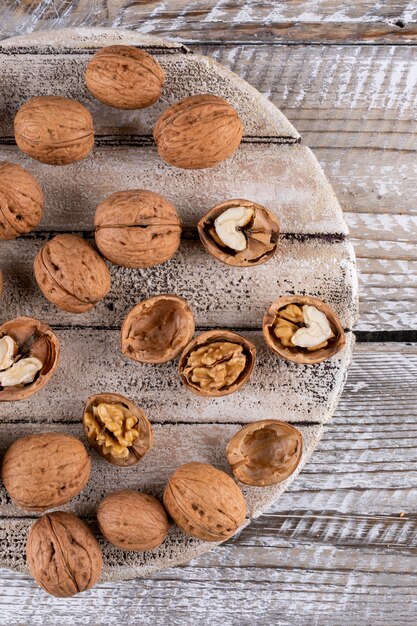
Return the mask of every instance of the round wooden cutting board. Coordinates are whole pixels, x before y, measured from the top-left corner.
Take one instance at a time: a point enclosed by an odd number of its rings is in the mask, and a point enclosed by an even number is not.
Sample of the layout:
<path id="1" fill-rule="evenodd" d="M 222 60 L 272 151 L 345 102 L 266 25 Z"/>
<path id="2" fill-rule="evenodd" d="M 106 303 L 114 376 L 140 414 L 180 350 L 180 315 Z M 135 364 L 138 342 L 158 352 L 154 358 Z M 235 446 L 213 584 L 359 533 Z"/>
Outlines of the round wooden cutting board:
<path id="1" fill-rule="evenodd" d="M 244 424 L 261 418 L 276 418 L 296 424 L 303 434 L 304 450 L 300 470 L 309 459 L 334 411 L 347 374 L 354 341 L 352 330 L 357 314 L 357 284 L 354 253 L 339 204 L 316 159 L 287 119 L 264 97 L 244 81 L 209 58 L 194 54 L 180 44 L 119 30 L 84 29 L 50 32 L 11 39 L 0 43 L 0 157 L 24 165 L 39 179 L 47 198 L 44 218 L 36 233 L 0 245 L 0 264 L 6 280 L 1 302 L 1 321 L 28 314 L 53 326 L 63 345 L 59 370 L 44 390 L 27 401 L 0 405 L 0 453 L 17 438 L 29 433 L 52 430 L 70 433 L 83 439 L 81 421 L 85 397 L 98 392 L 120 392 L 135 401 L 153 422 L 156 445 L 139 465 L 126 469 L 113 467 L 94 453 L 92 476 L 86 490 L 64 508 L 94 522 L 95 511 L 103 496 L 118 488 L 131 487 L 160 496 L 169 475 L 180 464 L 194 460 L 211 463 L 228 472 L 224 449 L 229 439 Z M 92 239 L 94 210 L 100 201 L 117 190 L 147 188 L 167 196 L 179 210 L 185 228 L 179 252 L 169 262 L 156 267 L 137 271 L 111 266 L 112 286 L 109 296 L 88 314 L 76 315 L 63 312 L 47 302 L 35 284 L 32 267 L 34 255 L 45 240 L 56 232 L 77 232 Z M 254 374 L 242 391 L 219 399 L 198 398 L 181 386 L 175 362 L 155 366 L 136 363 L 123 358 L 120 351 L 120 326 L 128 310 L 141 299 L 169 291 L 187 298 L 195 313 L 197 330 L 220 327 L 237 329 L 257 344 L 258 356 Z M 168 167 L 158 156 L 151 136 L 155 120 L 169 105 L 189 95 L 206 92 L 223 96 L 238 110 L 245 127 L 243 144 L 232 158 L 210 170 L 188 171 Z M 93 114 L 97 138 L 94 152 L 85 160 L 65 167 L 51 167 L 32 160 L 17 149 L 13 136 L 13 118 L 19 106 L 32 96 L 51 94 L 79 99 Z M 286 362 L 267 350 L 260 331 L 264 311 L 276 296 L 295 293 L 310 294 L 328 302 L 339 316 L 348 336 L 345 349 L 320 365 L 307 366 Z M 280 248 L 273 260 L 253 268 L 238 268 L 222 265 L 205 252 L 196 235 L 197 220 L 212 206 L 230 198 L 247 198 L 275 210 L 281 225 Z M 132 44 L 155 55 L 165 70 L 167 79 L 160 102 L 148 109 L 126 113 L 102 105 L 89 94 L 82 79 L 87 62 L 100 47 L 115 43 Z M 214 546 L 191 538 L 173 526 L 164 545 L 145 553 L 122 552 L 102 541 L 105 561 L 103 580 L 127 579 L 181 563 Z M 0 565 L 25 571 L 25 535 L 34 517 L 17 508 L 0 486 Z M 276 487 L 244 489 L 250 518 L 260 515 L 287 487 L 295 475 Z"/>

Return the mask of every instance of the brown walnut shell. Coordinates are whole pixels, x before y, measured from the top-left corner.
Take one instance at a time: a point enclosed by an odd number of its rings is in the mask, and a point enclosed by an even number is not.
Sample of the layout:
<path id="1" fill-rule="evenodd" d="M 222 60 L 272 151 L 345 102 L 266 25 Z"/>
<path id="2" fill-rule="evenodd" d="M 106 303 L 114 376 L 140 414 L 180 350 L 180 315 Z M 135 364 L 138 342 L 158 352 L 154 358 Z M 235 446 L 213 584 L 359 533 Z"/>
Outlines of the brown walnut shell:
<path id="1" fill-rule="evenodd" d="M 48 432 L 46 433 L 30 435 L 17 440 L 9 447 L 4 456 L 2 466 L 2 480 L 7 491 L 14 502 L 21 508 L 31 511 L 43 511 L 67 503 L 82 491 L 89 480 L 91 465 L 91 459 L 81 441 L 71 436 L 59 433 Z"/>
<path id="2" fill-rule="evenodd" d="M 91 396 L 87 400 L 84 407 L 83 420 L 84 433 L 91 447 L 101 456 L 114 465 L 125 467 L 133 465 L 139 462 L 148 451 L 152 448 L 154 438 L 152 426 L 143 412 L 138 406 L 122 395 L 114 393 L 104 393 Z M 122 404 L 138 421 L 134 428 L 138 430 L 138 436 L 128 448 L 128 455 L 122 458 L 112 455 L 111 452 L 105 453 L 103 447 L 89 431 L 86 421 L 86 414 L 92 412 L 94 406 L 98 406 L 100 403 L 111 404 Z M 103 424 L 102 432 L 111 437 L 111 433 Z"/>
<path id="3" fill-rule="evenodd" d="M 0 164 L 0 240 L 10 240 L 30 232 L 36 228 L 42 218 L 44 203 L 43 193 L 36 179 L 25 169 L 17 164 L 2 160 Z"/>
<path id="4" fill-rule="evenodd" d="M 256 348 L 254 344 L 237 333 L 226 330 L 212 330 L 199 335 L 187 345 L 180 358 L 178 367 L 182 383 L 189 389 L 198 395 L 209 397 L 218 397 L 228 395 L 242 388 L 249 378 L 254 368 L 256 355 Z M 201 348 L 213 349 L 213 344 L 232 344 L 238 348 L 238 357 L 233 354 L 225 355 L 219 354 L 219 358 L 214 357 L 209 359 L 212 363 L 206 367 L 202 364 L 193 365 L 189 360 L 193 361 Z M 233 376 L 234 363 L 238 359 L 244 361 L 237 371 L 241 370 L 234 381 Z M 218 381 L 215 386 L 211 386 L 213 377 Z M 233 374 L 228 373 L 230 367 Z M 200 376 L 200 369 L 204 370 Z M 202 378 L 201 382 L 195 378 Z M 208 381 L 209 385 L 204 384 Z"/>
<path id="5" fill-rule="evenodd" d="M 191 339 L 194 333 L 195 327 L 193 314 L 187 302 L 182 298 L 175 295 L 164 294 L 144 300 L 135 306 L 127 315 L 122 325 L 121 336 L 122 353 L 127 357 L 140 362 L 151 363 L 163 363 L 173 359 L 181 352 Z"/>
<path id="6" fill-rule="evenodd" d="M 175 523 L 187 534 L 206 541 L 224 541 L 233 535 L 245 521 L 246 511 L 246 505 L 242 492 L 230 476 L 210 465 L 196 462 L 192 462 L 179 467 L 170 478 L 164 492 L 163 501 L 165 506 Z"/>
<path id="7" fill-rule="evenodd" d="M 66 165 L 84 159 L 94 146 L 94 135 L 93 122 L 90 112 L 78 101 L 57 96 L 38 96 L 29 100 L 21 106 L 16 115 L 14 122 L 15 137 L 17 145 L 22 151 L 40 162 L 52 165 Z"/>
<path id="8" fill-rule="evenodd" d="M 39 287 L 48 300 L 65 311 L 76 313 L 83 313 L 93 308 L 99 301 L 105 297 L 110 288 L 110 275 L 107 265 L 90 244 L 79 236 L 68 234 L 60 234 L 45 243 L 36 256 L 34 262 L 35 277 Z"/>
<path id="9" fill-rule="evenodd" d="M 163 263 L 172 257 L 180 245 L 181 229 L 180 219 L 174 206 L 163 196 L 147 190 L 130 190 L 115 193 L 106 199 L 97 207 L 95 217 L 95 238 L 97 246 L 102 254 L 110 261 L 115 264 L 131 268 L 144 268 Z"/>
<path id="10" fill-rule="evenodd" d="M 162 544 L 167 536 L 170 525 L 164 507 L 155 497 L 129 489 L 113 492 L 101 502 L 97 511 L 97 519 L 103 536 L 112 544 L 124 550 L 143 551 L 150 550 Z"/>
<path id="11" fill-rule="evenodd" d="M 254 202 L 242 199 L 232 199 L 217 205 L 208 211 L 198 223 L 198 230 L 201 242 L 209 253 L 217 259 L 229 265 L 241 267 L 258 265 L 264 263 L 274 256 L 277 248 L 279 231 L 279 223 L 275 214 L 268 209 Z M 253 217 L 247 225 L 239 229 L 246 236 L 247 246 L 243 251 L 237 251 L 224 244 L 216 234 L 214 222 L 225 211 L 235 207 L 246 207 L 253 210 Z"/>
<path id="12" fill-rule="evenodd" d="M 268 346 L 275 352 L 287 360 L 302 364 L 317 364 L 331 357 L 341 350 L 345 344 L 345 336 L 343 328 L 336 314 L 329 305 L 317 298 L 311 296 L 295 295 L 277 298 L 269 307 L 263 319 L 263 335 Z M 334 336 L 328 340 L 328 346 L 312 351 L 296 346 L 284 346 L 281 342 L 275 335 L 273 331 L 278 312 L 290 304 L 295 304 L 300 306 L 307 305 L 313 306 L 323 313 L 327 318 Z"/>
<path id="13" fill-rule="evenodd" d="M 93 587 L 99 579 L 103 563 L 101 551 L 98 543 L 91 530 L 81 519 L 70 513 L 59 511 L 44 515 L 32 525 L 27 539 L 26 550 L 27 565 L 31 574 L 40 587 L 50 594 L 60 598 L 70 597 Z"/>
<path id="14" fill-rule="evenodd" d="M 60 351 L 60 344 L 58 338 L 49 326 L 33 318 L 21 317 L 6 322 L 0 325 L 0 339 L 6 335 L 10 336 L 16 343 L 18 347 L 17 354 L 21 359 L 30 356 L 38 358 L 44 365 L 32 383 L 7 387 L 0 387 L 0 402 L 18 401 L 28 398 L 42 389 L 52 377 L 58 366 Z"/>
<path id="15" fill-rule="evenodd" d="M 169 164 L 179 168 L 190 169 L 199 169 L 212 167 L 230 157 L 238 148 L 242 139 L 243 131 L 243 125 L 236 110 L 224 99 L 218 96 L 206 94 L 202 94 L 189 97 L 172 106 L 161 115 L 154 128 L 154 137 L 160 157 Z"/>
<path id="16" fill-rule="evenodd" d="M 302 452 L 302 433 L 290 424 L 276 420 L 262 420 L 248 424 L 232 437 L 227 447 L 227 459 L 235 477 L 240 481 L 248 485 L 262 487 L 277 484 L 288 478 L 295 470 L 300 463 Z"/>
<path id="17" fill-rule="evenodd" d="M 112 45 L 102 49 L 93 56 L 86 69 L 85 78 L 87 86 L 92 95 L 105 104 L 115 108 L 128 110 L 144 108 L 153 104 L 159 99 L 164 81 L 164 72 L 156 59 L 144 51 L 129 45 Z"/>

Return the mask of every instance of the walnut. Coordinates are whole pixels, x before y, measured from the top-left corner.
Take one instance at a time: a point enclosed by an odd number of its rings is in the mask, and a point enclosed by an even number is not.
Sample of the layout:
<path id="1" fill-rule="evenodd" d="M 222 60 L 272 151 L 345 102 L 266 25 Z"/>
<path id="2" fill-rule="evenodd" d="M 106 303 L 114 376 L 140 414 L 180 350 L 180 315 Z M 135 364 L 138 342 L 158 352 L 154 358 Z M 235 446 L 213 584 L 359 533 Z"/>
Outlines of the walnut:
<path id="1" fill-rule="evenodd" d="M 264 420 L 251 423 L 241 429 L 230 441 L 227 447 L 227 456 L 229 464 L 236 478 L 247 485 L 258 486 L 266 486 L 280 483 L 291 475 L 300 463 L 302 452 L 302 435 L 300 431 L 289 424 L 276 420 Z"/>
<path id="2" fill-rule="evenodd" d="M 59 340 L 50 327 L 33 318 L 21 317 L 6 322 L 0 325 L 0 402 L 26 399 L 41 390 L 47 383 L 54 373 L 58 365 L 60 349 Z"/>
<path id="3" fill-rule="evenodd" d="M 110 543 L 124 550 L 143 551 L 150 550 L 162 544 L 167 536 L 170 525 L 164 507 L 155 497 L 129 489 L 113 492 L 101 502 L 98 508 L 97 517 L 102 534 Z"/>
<path id="4" fill-rule="evenodd" d="M 199 169 L 212 167 L 230 157 L 238 148 L 242 139 L 243 129 L 242 123 L 235 109 L 226 100 L 216 95 L 202 94 L 189 97 L 172 106 L 163 113 L 157 122 L 154 129 L 154 137 L 160 157 L 169 164 L 183 169 Z"/>
<path id="5" fill-rule="evenodd" d="M 87 483 L 90 475 L 91 461 L 83 444 L 77 439 L 71 436 L 59 433 L 46 433 L 30 435 L 17 440 L 9 447 L 4 456 L 2 467 L 2 480 L 7 491 L 16 504 L 21 508 L 32 511 L 43 511 L 66 503 L 80 493 Z"/>
<path id="6" fill-rule="evenodd" d="M 83 417 L 84 432 L 89 443 L 101 456 L 114 465 L 129 466 L 138 463 L 147 452 L 153 447 L 153 433 L 151 425 L 141 409 L 132 402 L 120 394 L 98 394 L 89 398 L 85 405 Z"/>
<path id="7" fill-rule="evenodd" d="M 164 81 L 164 72 L 156 59 L 144 51 L 132 46 L 122 45 L 112 45 L 102 49 L 94 55 L 87 67 L 85 78 L 88 89 L 96 98 L 105 104 L 120 109 L 138 109 L 150 106 L 159 99 Z"/>
<path id="8" fill-rule="evenodd" d="M 309 296 L 295 295 L 278 298 L 271 304 L 263 320 L 263 333 L 268 346 L 275 352 L 288 360 L 298 363 L 311 364 L 318 363 L 332 356 L 342 349 L 345 343 L 345 337 L 343 328 L 334 311 L 327 304 L 316 298 Z"/>
<path id="9" fill-rule="evenodd" d="M 106 296 L 110 288 L 110 274 L 106 264 L 89 243 L 77 235 L 60 234 L 45 243 L 35 258 L 34 265 L 35 277 L 40 289 L 48 300 L 65 311 L 76 313 L 82 313 L 90 310 L 102 299 Z"/>
<path id="10" fill-rule="evenodd" d="M 44 203 L 43 193 L 36 179 L 24 168 L 16 164 L 5 161 L 0 161 L 0 240 L 10 240 L 30 232 L 36 228 L 42 218 Z"/>
<path id="11" fill-rule="evenodd" d="M 163 263 L 172 257 L 179 247 L 181 232 L 181 223 L 175 207 L 163 196 L 147 190 L 132 190 L 114 193 L 100 204 L 97 208 L 95 216 L 95 237 L 97 246 L 103 255 L 111 262 L 128 268 L 144 268 Z"/>
<path id="12" fill-rule="evenodd" d="M 242 493 L 239 488 L 230 476 L 210 465 L 196 462 L 192 462 L 179 467 L 170 478 L 164 492 L 163 499 L 164 504 L 173 520 L 185 533 L 206 541 L 223 541 L 232 536 L 245 521 L 246 505 Z"/>
<path id="13" fill-rule="evenodd" d="M 195 328 L 193 315 L 189 306 L 185 300 L 175 295 L 159 295 L 143 301 L 134 307 L 127 315 L 122 325 L 121 334 L 122 353 L 127 357 L 140 362 L 153 363 L 162 363 L 173 359 L 181 352 L 191 339 Z"/>
<path id="14" fill-rule="evenodd" d="M 252 343 L 236 333 L 223 330 L 216 330 L 203 333 L 190 342 L 185 349 L 180 359 L 179 370 L 182 382 L 192 391 L 203 396 L 222 396 L 230 394 L 239 389 L 246 383 L 252 372 L 255 363 L 256 349 Z"/>
<path id="15" fill-rule="evenodd" d="M 274 213 L 266 208 L 251 201 L 240 199 L 226 201 L 210 209 L 198 224 L 198 230 L 201 241 L 208 252 L 220 261 L 233 266 L 250 266 L 262 264 L 272 258 L 277 248 L 279 229 L 279 223 Z"/>
<path id="16" fill-rule="evenodd" d="M 70 513 L 58 511 L 43 516 L 33 524 L 29 532 L 26 547 L 26 555 L 28 568 L 35 581 L 48 593 L 54 596 L 62 598 L 70 597 L 93 587 L 99 579 L 103 563 L 101 551 L 98 543 L 90 529 L 82 520 Z"/>

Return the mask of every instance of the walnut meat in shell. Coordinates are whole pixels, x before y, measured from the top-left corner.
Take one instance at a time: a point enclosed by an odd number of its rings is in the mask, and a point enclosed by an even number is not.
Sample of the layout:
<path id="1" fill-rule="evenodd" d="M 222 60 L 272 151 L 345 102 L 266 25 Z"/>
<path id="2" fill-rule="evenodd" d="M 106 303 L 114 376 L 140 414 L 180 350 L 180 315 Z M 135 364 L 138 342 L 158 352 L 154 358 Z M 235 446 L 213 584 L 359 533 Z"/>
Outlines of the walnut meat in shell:
<path id="1" fill-rule="evenodd" d="M 199 169 L 212 167 L 230 157 L 239 147 L 243 133 L 243 125 L 236 110 L 224 99 L 218 96 L 206 94 L 202 94 L 189 97 L 172 106 L 163 113 L 157 122 L 154 129 L 154 137 L 160 157 L 169 164 L 179 168 L 190 169 Z"/>
<path id="2" fill-rule="evenodd" d="M 29 100 L 21 106 L 16 115 L 14 122 L 15 137 L 18 147 L 31 157 L 43 163 L 54 165 L 66 165 L 84 159 L 94 146 L 94 133 L 92 116 L 86 107 L 77 101 L 57 96 L 38 96 Z"/>
<path id="3" fill-rule="evenodd" d="M 107 265 L 90 244 L 79 236 L 68 234 L 60 234 L 45 243 L 35 257 L 34 266 L 35 277 L 39 287 L 48 300 L 65 311 L 76 313 L 83 313 L 93 308 L 99 301 L 105 297 L 110 288 L 110 275 Z"/>
<path id="4" fill-rule="evenodd" d="M 170 525 L 164 507 L 155 497 L 129 489 L 113 492 L 101 502 L 98 508 L 97 517 L 102 534 L 110 543 L 124 550 L 143 551 L 150 550 L 162 544 L 167 536 Z"/>
<path id="5" fill-rule="evenodd" d="M 82 442 L 71 436 L 59 433 L 48 432 L 46 433 L 30 435 L 17 440 L 9 447 L 4 456 L 2 466 L 2 480 L 7 491 L 14 502 L 21 508 L 31 511 L 42 511 L 59 506 L 68 502 L 82 491 L 89 480 L 91 465 L 91 460 Z"/>
<path id="6" fill-rule="evenodd" d="M 230 441 L 227 447 L 227 458 L 230 466 L 236 478 L 244 484 L 261 487 L 280 483 L 291 475 L 300 463 L 302 452 L 302 435 L 300 431 L 291 425 L 277 420 L 261 420 L 249 424 L 241 429 Z"/>
<path id="7" fill-rule="evenodd" d="M 165 506 L 175 523 L 186 533 L 194 537 L 207 541 L 224 541 L 233 535 L 245 521 L 246 511 L 246 505 L 242 492 L 230 476 L 210 465 L 196 462 L 192 462 L 179 467 L 170 478 L 164 492 L 163 501 Z"/>
<path id="8" fill-rule="evenodd" d="M 130 311 L 124 320 L 121 331 L 121 337 L 122 353 L 127 357 L 140 362 L 151 363 L 162 363 L 174 359 L 184 348 L 192 338 L 195 327 L 193 314 L 188 304 L 184 299 L 177 296 L 168 294 L 153 297 L 141 302 Z"/>
<path id="9" fill-rule="evenodd" d="M 95 217 L 95 238 L 97 246 L 102 254 L 110 261 L 115 264 L 131 268 L 144 268 L 163 263 L 172 257 L 180 245 L 181 229 L 180 219 L 174 206 L 164 197 L 156 193 L 146 190 L 132 190 L 114 193 L 106 199 L 97 207 Z"/>
<path id="10" fill-rule="evenodd" d="M 201 334 L 188 344 L 181 356 L 179 363 L 179 371 L 182 383 L 197 395 L 216 397 L 227 395 L 239 390 L 248 380 L 253 370 L 256 356 L 256 348 L 253 343 L 236 333 L 224 330 L 213 330 Z"/>
<path id="11" fill-rule="evenodd" d="M 85 404 L 83 418 L 84 433 L 89 443 L 101 456 L 114 465 L 123 466 L 129 466 L 138 463 L 153 446 L 153 431 L 150 423 L 140 408 L 122 395 L 110 393 L 91 396 Z"/>
<path id="12" fill-rule="evenodd" d="M 33 524 L 29 532 L 26 547 L 26 555 L 27 563 L 30 573 L 41 588 L 51 595 L 62 598 L 70 597 L 93 587 L 100 577 L 103 561 L 99 545 L 91 530 L 81 519 L 70 513 L 58 511 L 43 516 Z"/>
<path id="13" fill-rule="evenodd" d="M 34 176 L 21 166 L 3 160 L 0 164 L 0 240 L 10 240 L 34 230 L 39 223 L 43 215 L 44 199 L 42 190 Z"/>
<path id="14" fill-rule="evenodd" d="M 58 338 L 49 326 L 33 318 L 21 317 L 6 322 L 0 325 L 0 402 L 23 400 L 40 391 L 50 380 L 57 368 L 59 360 L 60 346 Z"/>
<path id="15" fill-rule="evenodd" d="M 272 303 L 266 313 L 263 320 L 263 333 L 267 344 L 275 352 L 288 360 L 305 364 L 315 364 L 329 358 L 342 349 L 345 344 L 345 336 L 343 328 L 336 314 L 330 306 L 317 298 L 310 296 L 294 295 L 279 298 Z"/>
<path id="16" fill-rule="evenodd" d="M 122 45 L 112 45 L 102 49 L 94 55 L 87 67 L 85 78 L 88 89 L 96 98 L 105 104 L 120 109 L 138 109 L 150 106 L 159 99 L 164 81 L 164 72 L 156 59 L 144 51 L 132 46 Z"/>
<path id="17" fill-rule="evenodd" d="M 278 219 L 273 212 L 251 201 L 240 199 L 234 199 L 222 203 L 210 209 L 198 224 L 198 230 L 201 241 L 208 252 L 220 261 L 233 266 L 250 266 L 262 264 L 272 258 L 277 248 L 279 229 Z"/>

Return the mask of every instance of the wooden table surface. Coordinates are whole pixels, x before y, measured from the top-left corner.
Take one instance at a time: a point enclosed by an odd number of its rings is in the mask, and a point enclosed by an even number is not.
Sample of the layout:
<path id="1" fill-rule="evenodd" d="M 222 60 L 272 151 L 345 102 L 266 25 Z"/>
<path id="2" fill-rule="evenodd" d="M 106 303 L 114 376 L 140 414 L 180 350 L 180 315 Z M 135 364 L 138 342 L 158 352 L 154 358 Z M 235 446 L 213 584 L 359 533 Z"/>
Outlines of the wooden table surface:
<path id="1" fill-rule="evenodd" d="M 417 593 L 417 214 L 415 192 L 417 185 L 417 2 L 380 1 L 342 2 L 331 0 L 290 1 L 258 0 L 225 0 L 150 2 L 143 0 L 27 0 L 6 2 L 0 4 L 0 38 L 36 29 L 84 25 L 135 28 L 144 33 L 172 37 L 220 61 L 268 96 L 296 126 L 323 166 L 343 206 L 356 249 L 361 291 L 361 316 L 357 328 L 358 345 L 346 388 L 334 418 L 308 466 L 272 509 L 234 539 L 186 565 L 166 571 L 148 579 L 100 586 L 67 602 L 48 597 L 27 577 L 0 569 L 0 625 L 65 625 L 138 624 L 155 626 L 276 624 L 280 626 L 411 625 L 416 623 Z"/>

